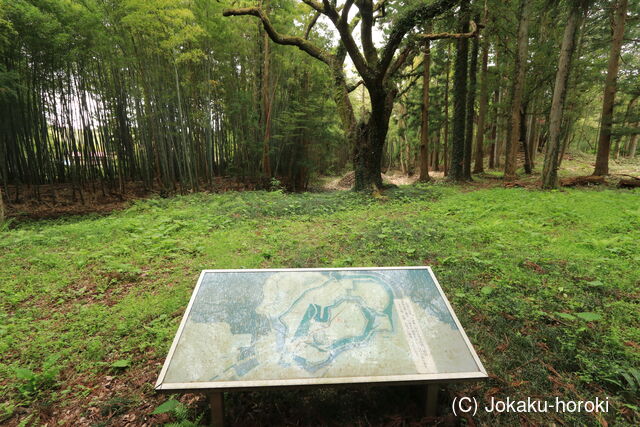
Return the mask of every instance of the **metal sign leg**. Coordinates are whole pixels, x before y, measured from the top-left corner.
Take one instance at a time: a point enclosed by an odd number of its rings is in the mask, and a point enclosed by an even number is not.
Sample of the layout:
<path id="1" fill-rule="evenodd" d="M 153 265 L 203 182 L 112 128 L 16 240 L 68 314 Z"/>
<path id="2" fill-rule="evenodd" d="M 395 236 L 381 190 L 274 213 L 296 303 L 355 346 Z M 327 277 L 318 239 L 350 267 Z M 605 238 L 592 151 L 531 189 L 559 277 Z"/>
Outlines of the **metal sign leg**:
<path id="1" fill-rule="evenodd" d="M 211 427 L 224 427 L 224 396 L 222 392 L 213 392 L 208 395 L 209 399 L 211 414 Z"/>
<path id="2" fill-rule="evenodd" d="M 431 383 L 433 384 L 429 384 L 424 388 L 426 388 L 425 415 L 428 417 L 436 417 L 437 415 L 438 400 L 439 384 L 435 383 Z"/>

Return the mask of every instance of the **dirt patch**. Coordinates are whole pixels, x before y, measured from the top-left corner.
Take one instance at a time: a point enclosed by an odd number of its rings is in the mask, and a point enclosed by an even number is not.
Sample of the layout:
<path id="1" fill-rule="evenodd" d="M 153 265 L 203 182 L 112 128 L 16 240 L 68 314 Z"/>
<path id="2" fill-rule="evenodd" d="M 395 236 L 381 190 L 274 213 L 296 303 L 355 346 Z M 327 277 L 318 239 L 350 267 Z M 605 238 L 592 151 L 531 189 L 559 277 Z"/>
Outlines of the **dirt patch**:
<path id="1" fill-rule="evenodd" d="M 327 183 L 322 187 L 326 191 L 342 191 L 349 190 L 353 187 L 355 180 L 355 173 L 352 171 Z M 383 173 L 382 176 L 383 182 L 396 185 L 409 185 L 413 184 L 418 180 L 419 176 L 416 174 L 409 176 L 399 171 L 387 171 L 387 173 Z M 443 172 L 430 172 L 431 179 L 440 180 L 444 179 Z"/>
<path id="2" fill-rule="evenodd" d="M 353 185 L 355 178 L 355 173 L 352 171 L 339 178 L 333 180 L 324 185 L 324 189 L 329 191 L 342 190 L 349 190 Z"/>
<path id="3" fill-rule="evenodd" d="M 536 263 L 532 261 L 527 260 L 523 262 L 523 266 L 534 271 L 539 274 L 546 274 L 546 270 Z"/>

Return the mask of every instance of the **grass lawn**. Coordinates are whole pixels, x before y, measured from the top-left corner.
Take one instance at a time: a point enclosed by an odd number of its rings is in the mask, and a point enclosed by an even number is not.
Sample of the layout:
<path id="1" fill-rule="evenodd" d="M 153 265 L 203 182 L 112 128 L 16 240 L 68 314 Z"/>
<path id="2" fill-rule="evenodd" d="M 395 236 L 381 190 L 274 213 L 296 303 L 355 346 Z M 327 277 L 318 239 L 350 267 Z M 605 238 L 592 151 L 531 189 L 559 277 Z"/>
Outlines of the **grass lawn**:
<path id="1" fill-rule="evenodd" d="M 610 410 L 604 414 L 487 414 L 480 410 L 474 420 L 485 425 L 531 423 L 546 423 L 639 425 L 640 412 L 640 191 L 606 189 L 545 192 L 515 188 L 470 188 L 439 184 L 402 187 L 377 198 L 345 192 L 288 195 L 277 192 L 231 192 L 139 201 L 126 210 L 103 216 L 90 216 L 24 223 L 0 233 L 0 423 L 9 425 L 72 424 L 108 425 L 207 422 L 206 402 L 198 395 L 175 396 L 182 403 L 168 412 L 152 415 L 153 411 L 170 397 L 155 395 L 153 385 L 201 269 L 246 268 L 431 265 L 489 373 L 488 382 L 450 385 L 441 398 L 441 413 L 447 415 L 449 402 L 456 396 L 474 396 L 487 404 L 490 398 L 590 400 L 609 398 Z M 278 391 L 228 394 L 227 419 L 231 424 L 398 424 L 420 420 L 416 389 L 409 387 L 378 387 L 370 389 L 310 389 L 302 392 Z"/>

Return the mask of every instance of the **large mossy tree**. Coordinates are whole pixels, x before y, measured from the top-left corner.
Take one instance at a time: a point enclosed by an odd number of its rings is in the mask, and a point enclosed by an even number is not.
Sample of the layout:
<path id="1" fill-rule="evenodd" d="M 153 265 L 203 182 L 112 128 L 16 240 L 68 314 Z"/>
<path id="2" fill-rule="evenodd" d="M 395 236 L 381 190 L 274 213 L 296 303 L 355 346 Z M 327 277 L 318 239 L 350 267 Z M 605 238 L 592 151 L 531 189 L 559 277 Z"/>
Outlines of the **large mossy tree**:
<path id="1" fill-rule="evenodd" d="M 396 12 L 386 11 L 384 0 L 375 3 L 371 0 L 348 0 L 339 6 L 336 1 L 303 0 L 318 15 L 325 16 L 332 23 L 340 38 L 339 44 L 332 53 L 308 40 L 308 30 L 304 37 L 287 35 L 278 32 L 267 13 L 260 7 L 229 9 L 224 12 L 224 16 L 253 16 L 260 19 L 269 37 L 277 44 L 294 46 L 326 64 L 330 70 L 334 86 L 334 97 L 347 138 L 353 148 L 353 165 L 355 173 L 354 190 L 363 191 L 382 188 L 381 166 L 384 146 L 387 134 L 394 101 L 398 93 L 392 77 L 418 50 L 413 44 L 405 43 L 405 36 L 417 26 L 429 21 L 454 7 L 457 0 L 438 0 L 432 3 L 412 2 Z M 348 95 L 350 91 L 344 69 L 344 60 L 348 54 L 369 94 L 370 104 L 370 117 L 357 121 Z M 373 40 L 373 27 L 379 20 L 388 25 L 387 37 L 382 47 L 376 47 Z M 354 31 L 359 25 L 360 43 L 356 42 Z M 350 11 L 354 5 L 358 10 L 350 19 Z M 315 15 L 312 22 L 318 22 Z"/>

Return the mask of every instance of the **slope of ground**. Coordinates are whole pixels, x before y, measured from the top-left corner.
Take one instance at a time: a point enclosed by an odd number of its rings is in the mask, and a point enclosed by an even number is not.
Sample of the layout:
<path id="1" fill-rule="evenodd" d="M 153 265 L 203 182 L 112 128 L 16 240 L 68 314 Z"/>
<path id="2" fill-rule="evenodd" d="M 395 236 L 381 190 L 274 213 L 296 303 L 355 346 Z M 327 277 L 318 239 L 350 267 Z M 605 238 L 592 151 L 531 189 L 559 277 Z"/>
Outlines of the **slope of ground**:
<path id="1" fill-rule="evenodd" d="M 476 396 L 483 404 L 494 398 L 591 400 L 609 398 L 610 411 L 603 414 L 567 413 L 487 414 L 480 410 L 474 421 L 488 425 L 539 424 L 640 424 L 639 394 L 640 338 L 640 190 L 591 189 L 545 192 L 522 189 L 480 188 L 470 192 L 464 187 L 435 184 L 398 188 L 375 198 L 347 192 L 308 194 L 256 192 L 193 195 L 135 202 L 130 208 L 101 217 L 89 216 L 24 223 L 0 233 L 0 425 L 151 425 L 173 421 L 207 421 L 206 401 L 198 395 L 176 396 L 182 403 L 164 414 L 151 414 L 167 397 L 154 394 L 153 385 L 201 268 L 243 268 L 431 265 L 491 376 L 488 382 L 450 385 L 440 400 L 441 421 L 451 420 L 450 400 L 458 396 Z M 378 387 L 370 389 L 326 389 L 228 394 L 227 418 L 231 425 L 404 425 L 420 420 L 419 393 L 409 387 Z"/>

